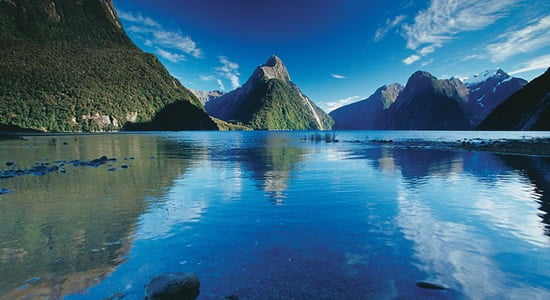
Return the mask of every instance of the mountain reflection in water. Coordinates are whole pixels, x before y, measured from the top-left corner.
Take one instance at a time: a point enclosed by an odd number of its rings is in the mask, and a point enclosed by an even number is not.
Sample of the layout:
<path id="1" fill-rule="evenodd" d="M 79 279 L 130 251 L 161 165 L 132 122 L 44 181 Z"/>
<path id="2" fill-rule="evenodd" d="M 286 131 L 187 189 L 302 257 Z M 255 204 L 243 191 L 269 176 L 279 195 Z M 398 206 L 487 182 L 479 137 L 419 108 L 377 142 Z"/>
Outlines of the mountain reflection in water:
<path id="1" fill-rule="evenodd" d="M 146 198 L 161 196 L 179 175 L 184 173 L 187 165 L 166 160 L 151 158 L 160 156 L 164 148 L 169 148 L 172 142 L 163 138 L 148 136 L 115 135 L 109 136 L 52 137 L 48 138 L 30 137 L 28 141 L 9 142 L 13 145 L 0 144 L 0 157 L 16 163 L 20 166 L 31 165 L 37 162 L 79 159 L 91 159 L 103 155 L 117 159 L 114 165 L 128 164 L 129 168 L 110 172 L 103 166 L 96 168 L 67 166 L 66 173 L 52 173 L 42 176 L 27 175 L 9 179 L 10 189 L 15 192 L 0 200 L 0 293 L 7 299 L 40 298 L 57 299 L 101 282 L 116 266 L 123 262 L 130 249 L 135 232 L 137 219 L 146 209 Z M 196 153 L 191 148 L 178 144 L 185 153 Z"/>
<path id="2" fill-rule="evenodd" d="M 43 176 L 26 175 L 0 180 L 0 187 L 14 192 L 0 196 L 0 299 L 23 299 L 30 296 L 46 298 L 95 299 L 118 295 L 128 299 L 142 299 L 145 286 L 153 276 L 166 272 L 193 271 L 201 278 L 201 299 L 220 299 L 233 293 L 244 299 L 302 298 L 352 299 L 367 298 L 453 298 L 550 297 L 549 183 L 550 159 L 545 157 L 507 156 L 484 152 L 406 147 L 384 143 L 367 142 L 375 135 L 388 135 L 376 139 L 397 139 L 401 136 L 429 138 L 442 133 L 404 133 L 348 132 L 338 133 L 339 143 L 303 138 L 304 132 L 183 132 L 177 133 L 126 134 L 79 136 L 31 137 L 26 141 L 0 141 L 0 157 L 25 168 L 37 162 L 75 159 L 90 160 L 104 155 L 117 158 L 112 167 L 67 167 L 67 173 L 54 172 Z M 422 289 L 415 284 L 420 281 L 445 285 L 448 290 L 438 291 Z M 443 133 L 452 141 L 477 133 Z"/>

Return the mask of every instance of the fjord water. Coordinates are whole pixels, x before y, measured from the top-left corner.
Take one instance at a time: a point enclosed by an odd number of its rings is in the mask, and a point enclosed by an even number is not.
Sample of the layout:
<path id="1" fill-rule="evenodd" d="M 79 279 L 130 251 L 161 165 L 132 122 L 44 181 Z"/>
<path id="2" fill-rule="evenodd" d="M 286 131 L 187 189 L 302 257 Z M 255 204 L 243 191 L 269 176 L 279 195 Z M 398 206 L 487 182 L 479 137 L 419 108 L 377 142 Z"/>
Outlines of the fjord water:
<path id="1" fill-rule="evenodd" d="M 25 139 L 0 141 L 1 169 L 28 168 L 36 164 L 63 165 L 64 173 L 58 170 L 40 176 L 29 174 L 0 180 L 0 188 L 10 192 L 0 195 L 0 299 L 101 299 L 107 297 L 142 300 L 146 285 L 153 276 L 166 272 L 194 271 L 201 280 L 201 299 L 220 299 L 233 293 L 243 299 L 262 299 L 469 298 L 550 298 L 550 159 L 546 157 L 507 155 L 437 148 L 437 142 L 461 140 L 465 138 L 550 138 L 550 133 L 446 132 L 365 132 L 336 132 L 337 144 L 311 139 L 315 132 L 197 132 L 63 136 L 32 136 Z M 374 139 L 434 141 L 434 147 L 397 147 L 391 144 L 367 142 Z M 99 165 L 63 163 L 72 160 L 89 161 L 102 156 L 118 159 Z M 422 289 L 415 284 L 422 281 L 443 285 L 447 290 Z M 16 166 L 4 166 L 9 160 Z"/>

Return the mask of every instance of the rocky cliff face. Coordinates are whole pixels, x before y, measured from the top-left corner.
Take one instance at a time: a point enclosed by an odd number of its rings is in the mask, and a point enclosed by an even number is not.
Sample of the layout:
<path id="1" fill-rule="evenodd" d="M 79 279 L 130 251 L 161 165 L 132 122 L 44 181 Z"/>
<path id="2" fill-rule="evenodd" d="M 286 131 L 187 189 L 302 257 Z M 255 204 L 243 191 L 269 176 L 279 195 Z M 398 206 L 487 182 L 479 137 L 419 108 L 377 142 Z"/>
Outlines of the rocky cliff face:
<path id="1" fill-rule="evenodd" d="M 36 0 L 32 1 L 18 0 L 2 0 L 0 6 L 0 83 L 0 124 L 49 131 L 92 131 L 117 130 L 133 122 L 149 123 L 166 105 L 178 102 L 185 107 L 179 117 L 181 127 L 188 129 L 212 129 L 216 128 L 196 98 L 167 72 L 155 56 L 144 53 L 134 45 L 125 33 L 110 0 Z"/>
<path id="2" fill-rule="evenodd" d="M 207 102 L 206 109 L 210 115 L 225 121 L 241 123 L 256 129 L 290 130 L 295 129 L 330 129 L 333 123 L 332 119 L 303 94 L 297 85 L 290 81 L 290 76 L 286 67 L 280 58 L 272 56 L 262 65 L 258 67 L 243 86 L 223 96 Z"/>
<path id="3" fill-rule="evenodd" d="M 226 94 L 224 92 L 216 90 L 212 91 L 206 91 L 190 89 L 190 90 L 197 98 L 203 106 L 209 101 L 220 97 Z"/>
<path id="4" fill-rule="evenodd" d="M 495 108 L 480 125 L 477 129 L 484 130 L 550 130 L 550 67 L 544 74 L 534 79 Z"/>

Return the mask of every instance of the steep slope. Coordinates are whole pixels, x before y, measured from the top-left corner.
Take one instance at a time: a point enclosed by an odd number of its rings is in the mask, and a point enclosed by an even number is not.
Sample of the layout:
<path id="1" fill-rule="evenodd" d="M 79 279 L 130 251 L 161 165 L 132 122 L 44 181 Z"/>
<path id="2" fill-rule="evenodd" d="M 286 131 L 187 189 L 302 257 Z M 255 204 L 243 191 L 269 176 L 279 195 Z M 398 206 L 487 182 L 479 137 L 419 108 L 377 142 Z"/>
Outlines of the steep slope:
<path id="1" fill-rule="evenodd" d="M 505 100 L 528 83 L 525 80 L 520 78 L 512 77 L 502 70 L 498 69 L 496 70 L 489 70 L 473 76 L 463 82 L 469 88 L 468 102 L 459 102 L 467 116 L 471 124 L 475 127 L 492 111 Z"/>
<path id="2" fill-rule="evenodd" d="M 467 88 L 458 80 L 439 80 L 427 72 L 416 71 L 409 79 L 405 87 L 388 111 L 388 115 L 385 122 L 385 129 L 414 130 L 464 130 L 472 128 L 467 118 L 458 103 L 467 97 Z"/>
<path id="3" fill-rule="evenodd" d="M 534 79 L 494 109 L 479 126 L 478 129 L 483 130 L 550 130 L 550 67 L 544 74 Z"/>
<path id="4" fill-rule="evenodd" d="M 291 82 L 289 74 L 281 59 L 276 56 L 271 56 L 264 65 L 259 66 L 243 86 L 227 94 L 206 103 L 206 109 L 209 114 L 224 121 L 242 123 L 255 129 L 270 130 L 295 130 L 318 129 L 330 129 L 333 124 L 333 120 L 302 93 L 298 86 Z"/>
<path id="5" fill-rule="evenodd" d="M 370 96 L 366 99 L 341 107 L 328 114 L 335 120 L 334 129 L 350 129 L 365 130 L 380 129 L 380 124 L 384 122 L 384 118 L 386 117 L 386 113 L 389 108 L 395 101 L 400 93 L 403 89 L 402 85 L 395 83 L 394 84 L 386 85 L 376 90 L 375 93 Z"/>
<path id="6" fill-rule="evenodd" d="M 131 122 L 149 122 L 168 104 L 179 103 L 178 128 L 191 129 L 216 129 L 215 125 L 206 114 L 197 99 L 175 79 L 170 75 L 154 55 L 144 53 L 134 45 L 124 32 L 110 0 L 38 0 L 32 1 L 10 0 L 0 2 L 0 78 L 0 124 L 50 131 L 83 131 L 116 130 Z"/>

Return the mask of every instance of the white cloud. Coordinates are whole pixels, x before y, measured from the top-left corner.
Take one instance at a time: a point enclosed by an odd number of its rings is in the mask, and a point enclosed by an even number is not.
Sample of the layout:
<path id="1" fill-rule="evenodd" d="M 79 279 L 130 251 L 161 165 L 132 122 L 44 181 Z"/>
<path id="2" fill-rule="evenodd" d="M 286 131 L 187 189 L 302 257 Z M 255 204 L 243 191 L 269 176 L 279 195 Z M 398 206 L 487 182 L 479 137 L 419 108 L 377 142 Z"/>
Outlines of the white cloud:
<path id="1" fill-rule="evenodd" d="M 511 75 L 513 75 L 536 70 L 544 70 L 550 67 L 550 55 L 543 55 L 530 60 L 530 61 L 525 62 L 520 68 L 511 72 L 508 73 Z"/>
<path id="2" fill-rule="evenodd" d="M 338 74 L 331 73 L 330 75 L 334 78 L 337 79 L 345 79 L 346 77 L 342 75 Z"/>
<path id="3" fill-rule="evenodd" d="M 429 54 L 434 52 L 435 51 L 435 47 L 433 46 L 425 46 L 427 47 L 423 47 L 419 52 L 421 56 L 425 56 Z"/>
<path id="4" fill-rule="evenodd" d="M 153 31 L 153 35 L 155 38 L 155 42 L 165 46 L 183 51 L 197 58 L 202 57 L 202 53 L 201 49 L 197 48 L 197 44 L 188 36 L 184 36 L 179 33 L 175 32 L 167 31 L 159 31 Z"/>
<path id="5" fill-rule="evenodd" d="M 224 91 L 225 89 L 225 87 L 223 83 L 220 79 L 216 79 L 217 84 L 218 83 L 220 90 Z"/>
<path id="6" fill-rule="evenodd" d="M 461 60 L 462 62 L 467 61 L 474 59 L 478 59 L 482 58 L 482 56 L 477 54 L 472 54 L 474 55 L 468 55 L 462 58 Z"/>
<path id="7" fill-rule="evenodd" d="M 484 28 L 492 24 L 497 20 L 506 15 L 507 8 L 518 0 L 432 0 L 430 7 L 425 10 L 419 12 L 415 18 L 415 23 L 411 25 L 407 24 L 403 26 L 405 38 L 407 39 L 407 48 L 415 50 L 420 46 L 426 44 L 438 47 L 452 39 L 461 32 L 479 30 Z"/>
<path id="8" fill-rule="evenodd" d="M 239 67 L 240 66 L 236 63 L 230 61 L 224 56 L 218 56 L 219 60 L 222 65 L 222 67 L 218 67 L 217 69 L 224 72 L 229 72 L 235 70 L 237 70 Z"/>
<path id="9" fill-rule="evenodd" d="M 227 57 L 223 56 L 218 56 L 219 60 L 222 65 L 221 66 L 216 68 L 217 72 L 218 70 L 218 75 L 222 76 L 229 80 L 230 80 L 233 89 L 237 89 L 240 85 L 239 78 L 240 74 L 238 71 L 239 65 L 236 63 L 230 61 Z"/>
<path id="10" fill-rule="evenodd" d="M 424 67 L 432 63 L 433 63 L 434 59 L 430 59 L 430 60 L 425 61 L 421 63 L 421 66 Z"/>
<path id="11" fill-rule="evenodd" d="M 419 55 L 414 54 L 404 59 L 405 60 L 401 61 L 407 65 L 409 65 L 417 61 L 421 58 Z"/>
<path id="12" fill-rule="evenodd" d="M 219 56 L 218 58 L 221 65 L 215 68 L 215 74 L 207 75 L 201 75 L 199 78 L 204 81 L 215 81 L 223 92 L 225 90 L 225 86 L 223 83 L 222 78 L 229 80 L 233 89 L 239 88 L 240 84 L 239 80 L 240 73 L 238 72 L 239 64 L 231 61 L 225 56 Z"/>
<path id="13" fill-rule="evenodd" d="M 159 23 L 149 17 L 143 17 L 141 13 L 138 13 L 134 14 L 130 12 L 126 12 L 119 9 L 117 10 L 119 18 L 126 21 L 136 23 L 140 23 L 140 24 L 152 27 L 160 28 L 161 27 Z"/>
<path id="14" fill-rule="evenodd" d="M 156 50 L 157 53 L 162 57 L 166 59 L 171 62 L 175 63 L 186 60 L 185 59 L 185 56 L 181 54 L 170 52 L 157 47 Z"/>
<path id="15" fill-rule="evenodd" d="M 407 16 L 402 15 L 398 15 L 393 19 L 387 18 L 386 21 L 385 25 L 377 29 L 375 33 L 374 40 L 376 42 L 382 40 L 389 31 L 399 25 L 406 17 Z"/>
<path id="16" fill-rule="evenodd" d="M 352 103 L 361 98 L 360 96 L 353 96 L 349 97 L 332 101 L 325 102 L 320 104 L 327 113 L 345 105 Z"/>
<path id="17" fill-rule="evenodd" d="M 162 47 L 166 49 L 171 49 L 173 54 L 177 54 L 181 56 L 182 54 L 175 53 L 172 51 L 181 51 L 196 58 L 201 58 L 203 55 L 202 51 L 190 37 L 181 33 L 174 31 L 166 30 L 156 21 L 148 17 L 143 17 L 140 12 L 134 14 L 129 12 L 119 11 L 120 18 L 136 25 L 127 26 L 126 31 L 135 35 L 145 41 L 144 44 L 149 47 Z"/>
<path id="18" fill-rule="evenodd" d="M 496 62 L 503 61 L 510 57 L 520 53 L 525 53 L 545 47 L 550 46 L 550 16 L 546 16 L 533 22 L 524 28 L 518 30 L 506 32 L 498 37 L 499 42 L 489 44 L 486 49 L 491 56 L 491 61 Z"/>
<path id="19" fill-rule="evenodd" d="M 198 77 L 200 78 L 200 79 L 204 81 L 210 81 L 216 79 L 214 75 L 202 75 Z"/>
<path id="20" fill-rule="evenodd" d="M 479 30 L 485 28 L 506 15 L 508 8 L 519 0 L 432 0 L 428 8 L 419 12 L 414 19 L 414 24 L 403 24 L 403 35 L 407 41 L 407 49 L 417 50 L 417 53 L 406 58 L 402 61 L 408 65 L 417 61 L 422 57 L 434 52 L 437 48 L 441 47 L 447 42 L 455 38 L 455 36 L 462 32 Z M 420 50 L 417 49 L 422 46 Z"/>

